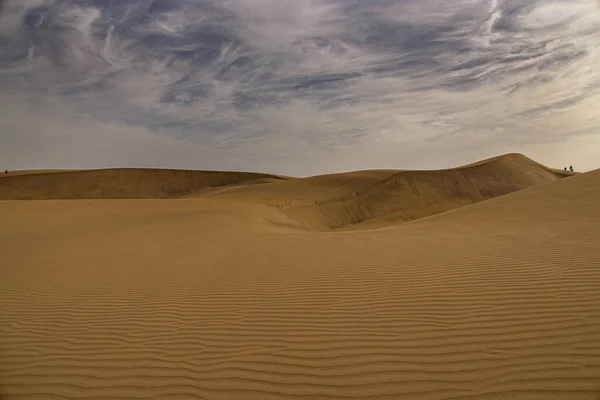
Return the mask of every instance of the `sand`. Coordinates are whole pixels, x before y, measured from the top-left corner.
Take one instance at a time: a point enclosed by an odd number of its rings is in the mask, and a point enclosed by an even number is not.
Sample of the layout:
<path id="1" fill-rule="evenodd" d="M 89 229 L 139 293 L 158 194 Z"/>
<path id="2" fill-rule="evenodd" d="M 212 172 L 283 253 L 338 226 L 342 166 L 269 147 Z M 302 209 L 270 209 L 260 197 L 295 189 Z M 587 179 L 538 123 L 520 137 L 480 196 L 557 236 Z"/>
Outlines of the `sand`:
<path id="1" fill-rule="evenodd" d="M 248 180 L 182 191 L 177 198 L 45 200 L 41 201 L 7 200 L 0 203 L 0 398 L 75 398 L 336 399 L 347 398 L 404 399 L 600 399 L 600 170 L 570 177 L 511 156 L 499 160 L 514 166 L 480 183 L 473 174 L 458 174 L 460 190 L 436 198 L 441 202 L 458 195 L 472 200 L 467 206 L 429 206 L 427 215 L 398 224 L 380 210 L 369 219 L 372 229 L 338 231 L 329 225 L 350 209 L 343 200 L 338 209 L 313 208 L 315 199 L 348 199 L 347 185 L 329 187 L 330 194 L 323 194 L 323 182 L 348 182 L 345 176 L 300 179 L 263 177 L 255 185 Z M 366 171 L 354 174 L 369 180 L 378 174 L 400 174 L 408 186 L 417 172 Z M 495 185 L 501 188 L 489 199 L 472 194 Z M 421 188 L 441 180 L 439 171 L 419 182 Z M 514 191 L 516 180 L 539 183 Z M 428 192 L 420 197 L 422 205 L 437 192 Z M 374 208 L 372 199 L 360 203 Z"/>
<path id="2" fill-rule="evenodd" d="M 57 170 L 46 169 L 44 170 L 20 170 L 14 171 L 0 170 L 0 178 L 16 176 L 23 175 L 33 175 L 53 173 L 62 172 L 73 172 L 77 170 L 61 170 L 57 169 Z"/>
<path id="3" fill-rule="evenodd" d="M 376 170 L 317 176 L 302 179 L 268 174 L 233 172 L 133 169 L 110 169 L 47 174 L 27 174 L 23 176 L 18 171 L 0 180 L 0 200 L 17 199 L 165 199 L 199 198 L 206 199 L 208 195 L 219 195 L 219 201 L 228 203 L 265 204 L 311 231 L 336 231 L 380 228 L 425 217 L 573 175 L 567 172 L 550 169 L 520 154 L 508 154 L 458 168 L 435 171 L 414 171 Z"/>
<path id="4" fill-rule="evenodd" d="M 60 199 L 131 199 L 154 198 L 176 198 L 216 188 L 247 186 L 254 184 L 260 184 L 274 181 L 292 179 L 287 177 L 256 173 L 216 171 L 197 171 L 154 169 L 124 169 L 113 169 L 73 171 L 60 172 L 54 171 L 42 171 L 38 173 L 16 171 L 4 176 L 0 183 L 0 200 L 13 199 L 30 199 L 37 200 Z"/>

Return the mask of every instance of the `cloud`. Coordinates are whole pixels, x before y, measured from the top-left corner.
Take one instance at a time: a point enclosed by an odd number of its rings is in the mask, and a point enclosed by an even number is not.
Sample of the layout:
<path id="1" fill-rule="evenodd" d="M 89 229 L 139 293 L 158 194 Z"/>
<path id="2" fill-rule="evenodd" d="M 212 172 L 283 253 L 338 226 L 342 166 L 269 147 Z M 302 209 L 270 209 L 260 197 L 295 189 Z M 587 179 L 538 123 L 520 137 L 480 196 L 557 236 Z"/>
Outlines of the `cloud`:
<path id="1" fill-rule="evenodd" d="M 8 112 L 1 118 L 3 159 L 13 167 L 60 166 L 66 152 L 72 154 L 70 165 L 77 167 L 126 165 L 255 170 L 301 175 L 367 168 L 426 168 L 447 167 L 508 151 L 526 152 L 542 148 L 555 155 L 546 162 L 559 162 L 561 145 L 591 135 L 598 126 L 597 106 L 600 86 L 598 42 L 600 38 L 600 8 L 595 0 L 461 0 L 453 1 L 379 0 L 368 2 L 353 0 L 140 0 L 124 2 L 105 0 L 35 1 L 4 0 L 0 14 L 0 38 L 0 107 Z M 582 157 L 597 156 L 581 149 Z M 55 149 L 50 143 L 61 143 L 61 152 Z"/>

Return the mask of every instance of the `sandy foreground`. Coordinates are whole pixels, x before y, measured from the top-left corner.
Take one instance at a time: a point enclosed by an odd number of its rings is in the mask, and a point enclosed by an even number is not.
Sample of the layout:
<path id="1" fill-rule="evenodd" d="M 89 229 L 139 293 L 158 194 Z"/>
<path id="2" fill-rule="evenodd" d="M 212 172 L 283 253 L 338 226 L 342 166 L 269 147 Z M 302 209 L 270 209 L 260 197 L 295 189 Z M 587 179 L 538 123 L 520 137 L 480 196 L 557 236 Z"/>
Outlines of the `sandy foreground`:
<path id="1" fill-rule="evenodd" d="M 0 395 L 2 399 L 118 398 L 297 399 L 600 399 L 600 170 L 561 179 L 535 172 L 545 183 L 431 216 L 423 210 L 414 221 L 405 207 L 401 213 L 411 222 L 396 224 L 401 212 L 387 205 L 369 205 L 368 219 L 351 214 L 359 203 L 349 203 L 346 185 L 326 184 L 337 200 L 323 205 L 317 200 L 323 188 L 300 179 L 285 187 L 281 181 L 248 188 L 233 187 L 166 199 L 7 200 L 0 202 Z M 322 221 L 322 213 L 331 212 L 334 203 L 340 206 L 333 223 Z M 369 173 L 352 176 L 352 182 L 371 182 Z M 362 229 L 335 230 L 355 221 Z M 381 216 L 384 210 L 397 213 L 387 219 Z M 418 178 L 405 178 L 411 188 Z M 462 197 L 453 207 L 468 203 Z"/>

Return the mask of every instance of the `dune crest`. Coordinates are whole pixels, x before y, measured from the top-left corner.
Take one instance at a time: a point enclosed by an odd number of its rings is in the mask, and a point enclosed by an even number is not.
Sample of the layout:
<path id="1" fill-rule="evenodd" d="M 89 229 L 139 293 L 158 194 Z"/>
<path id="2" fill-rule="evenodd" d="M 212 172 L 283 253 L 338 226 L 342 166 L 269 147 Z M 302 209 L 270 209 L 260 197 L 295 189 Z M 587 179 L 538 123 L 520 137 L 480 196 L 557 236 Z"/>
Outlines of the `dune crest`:
<path id="1" fill-rule="evenodd" d="M 19 171 L 10 174 L 0 181 L 0 200 L 17 199 L 39 200 L 60 199 L 142 199 L 171 198 L 185 196 L 201 191 L 235 185 L 244 185 L 261 184 L 275 180 L 284 180 L 290 178 L 267 174 L 243 172 L 152 169 L 122 168 L 118 169 L 83 170 L 63 172 L 19 174 Z"/>
<path id="2" fill-rule="evenodd" d="M 555 181 L 572 174 L 550 169 L 520 154 L 508 154 L 461 167 L 443 170 L 419 171 L 396 171 L 384 170 L 362 171 L 313 177 L 273 183 L 265 186 L 245 188 L 228 192 L 228 196 L 236 196 L 247 199 L 257 199 L 280 210 L 291 217 L 305 224 L 309 229 L 317 231 L 348 230 L 379 228 L 436 214 L 531 187 Z"/>
<path id="3" fill-rule="evenodd" d="M 425 217 L 556 180 L 573 174 L 550 169 L 520 154 L 508 154 L 453 169 L 422 171 L 379 170 L 360 171 L 303 178 L 294 178 L 258 173 L 146 169 L 116 169 L 62 172 L 8 176 L 0 181 L 0 199 L 124 199 L 185 198 L 206 199 L 207 194 L 237 204 L 259 203 L 274 208 L 290 221 L 289 226 L 316 231 L 375 229 Z M 244 207 L 240 206 L 240 216 Z"/>

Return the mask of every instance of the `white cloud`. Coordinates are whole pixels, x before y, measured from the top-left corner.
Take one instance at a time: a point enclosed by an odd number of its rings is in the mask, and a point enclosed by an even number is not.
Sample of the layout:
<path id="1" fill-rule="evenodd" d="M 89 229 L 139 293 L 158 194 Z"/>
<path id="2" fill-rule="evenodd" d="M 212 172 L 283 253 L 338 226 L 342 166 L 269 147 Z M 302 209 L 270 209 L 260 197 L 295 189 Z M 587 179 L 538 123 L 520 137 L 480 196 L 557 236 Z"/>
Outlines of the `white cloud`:
<path id="1" fill-rule="evenodd" d="M 3 0 L 2 9 L 0 9 L 0 35 L 5 36 L 10 36 L 22 34 L 23 22 L 24 18 L 29 10 L 50 3 L 50 0 Z"/>
<path id="2" fill-rule="evenodd" d="M 78 167 L 105 165 L 147 165 L 198 168 L 247 169 L 302 175 L 363 168 L 412 168 L 445 167 L 508 151 L 535 152 L 550 148 L 546 162 L 561 161 L 560 143 L 573 143 L 570 156 L 577 154 L 576 141 L 598 127 L 597 104 L 600 99 L 599 7 L 591 0 L 514 2 L 500 0 L 408 1 L 303 0 L 297 1 L 254 0 L 130 2 L 106 8 L 32 0 L 22 2 L 8 1 L 0 12 L 1 38 L 6 45 L 0 53 L 0 107 L 12 110 L 1 118 L 3 157 L 13 164 L 59 167 L 66 159 Z M 33 27 L 24 20 L 37 12 Z M 581 157 L 591 157 L 590 149 L 581 149 Z M 58 156 L 67 152 L 78 156 Z"/>

